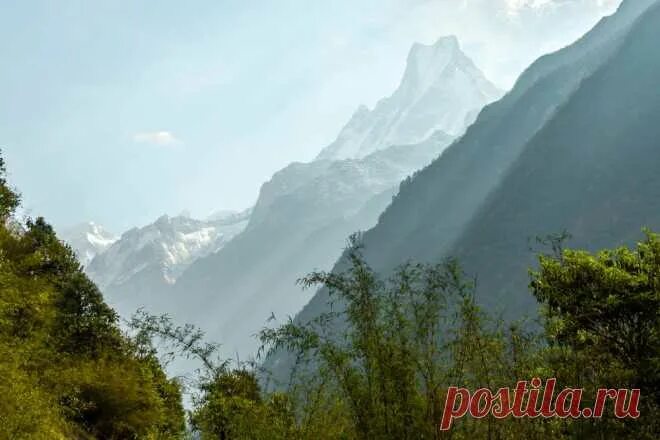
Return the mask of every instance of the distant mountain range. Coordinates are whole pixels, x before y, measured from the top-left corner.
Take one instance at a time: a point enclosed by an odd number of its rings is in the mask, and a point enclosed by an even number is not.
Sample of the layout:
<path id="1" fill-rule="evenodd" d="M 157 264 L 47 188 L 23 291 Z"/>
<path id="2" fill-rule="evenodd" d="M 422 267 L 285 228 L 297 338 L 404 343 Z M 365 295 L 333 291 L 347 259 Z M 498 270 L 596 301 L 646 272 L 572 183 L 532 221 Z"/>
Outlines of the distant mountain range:
<path id="1" fill-rule="evenodd" d="M 153 223 L 144 227 L 131 229 L 99 250 L 95 256 L 87 265 L 86 272 L 105 293 L 109 302 L 124 314 L 129 315 L 138 308 L 143 306 L 150 309 L 153 304 L 158 311 L 160 299 L 155 295 L 172 285 L 185 269 L 196 260 L 217 251 L 245 228 L 250 214 L 249 210 L 241 213 L 227 212 L 213 216 L 207 220 L 196 220 L 182 215 L 174 217 L 162 216 Z M 79 254 L 87 244 L 83 241 L 69 241 Z M 89 235 L 92 239 L 96 236 Z"/>
<path id="2" fill-rule="evenodd" d="M 110 303 L 126 314 L 144 304 L 150 311 L 171 313 L 179 322 L 192 322 L 207 330 L 211 338 L 221 341 L 227 355 L 253 353 L 257 345 L 254 335 L 273 312 L 279 320 L 298 312 L 309 299 L 309 294 L 295 286 L 296 280 L 314 269 L 330 269 L 341 253 L 349 234 L 371 228 L 397 192 L 400 182 L 435 159 L 476 117 L 482 108 L 502 94 L 474 65 L 462 51 L 455 37 L 446 37 L 429 46 L 416 44 L 412 47 L 401 84 L 391 96 L 380 101 L 372 112 L 363 108 L 354 115 L 335 141 L 310 163 L 294 163 L 277 172 L 262 188 L 253 210 L 240 217 L 221 215 L 223 226 L 216 223 L 217 219 L 198 221 L 182 217 L 164 217 L 146 227 L 129 231 L 89 263 L 88 272 L 106 294 Z"/>
<path id="3" fill-rule="evenodd" d="M 501 95 L 500 91 L 486 79 L 461 50 L 455 38 L 449 36 L 430 46 L 415 44 L 409 54 L 407 67 L 399 87 L 391 96 L 380 101 L 373 112 L 363 111 L 358 128 L 355 115 L 332 144 L 312 163 L 294 163 L 277 172 L 270 181 L 263 185 L 246 230 L 218 252 L 195 262 L 172 287 L 165 301 L 186 321 L 196 322 L 222 343 L 228 355 L 253 353 L 258 345 L 254 336 L 273 313 L 279 321 L 299 311 L 310 297 L 296 285 L 296 280 L 313 270 L 330 268 L 340 255 L 350 234 L 373 226 L 398 189 L 400 182 L 436 158 L 465 128 L 484 106 Z"/>
<path id="4" fill-rule="evenodd" d="M 436 262 L 448 256 L 457 256 L 467 273 L 478 277 L 478 300 L 493 312 L 500 312 L 505 319 L 536 315 L 535 302 L 528 291 L 527 268 L 535 266 L 534 237 L 566 231 L 574 236 L 566 245 L 592 250 L 631 243 L 640 238 L 642 226 L 660 229 L 660 55 L 660 3 L 654 0 L 625 0 L 613 16 L 603 19 L 596 27 L 573 45 L 541 58 L 528 68 L 505 97 L 484 109 L 463 137 L 442 153 L 440 157 L 404 184 L 375 227 L 364 234 L 365 258 L 379 272 L 385 274 L 405 260 Z M 321 288 L 296 319 L 306 321 L 327 310 L 327 292 Z M 286 356 L 281 353 L 268 360 L 267 365 L 284 369 Z M 346 266 L 346 260 L 340 259 L 333 270 L 342 271 Z"/>

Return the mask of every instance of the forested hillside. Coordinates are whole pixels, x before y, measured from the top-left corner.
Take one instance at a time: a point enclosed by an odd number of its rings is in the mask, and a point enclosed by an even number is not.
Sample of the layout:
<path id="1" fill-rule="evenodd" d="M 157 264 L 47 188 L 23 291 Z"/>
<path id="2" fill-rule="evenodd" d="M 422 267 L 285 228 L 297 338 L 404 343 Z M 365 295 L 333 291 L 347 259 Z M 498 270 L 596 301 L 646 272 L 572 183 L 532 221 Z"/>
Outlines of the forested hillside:
<path id="1" fill-rule="evenodd" d="M 534 264 L 534 256 L 529 247 L 535 248 L 533 237 L 565 231 L 571 235 L 570 246 L 593 249 L 634 243 L 639 237 L 640 225 L 657 229 L 660 225 L 660 106 L 660 53 L 657 48 L 660 37 L 660 5 L 647 12 L 625 38 L 620 49 L 596 72 L 587 78 L 528 144 L 502 181 L 493 190 L 449 252 L 460 259 L 468 270 L 478 275 L 484 301 L 491 309 L 500 305 L 517 310 L 530 310 L 531 301 L 525 302 L 526 268 Z"/>
<path id="2" fill-rule="evenodd" d="M 13 214 L 19 203 L 19 197 L 4 179 L 4 164 L 0 158 L 0 378 L 0 438 L 13 440 L 54 439 L 166 439 L 182 438 L 185 428 L 179 382 L 167 378 L 150 345 L 140 344 L 123 335 L 119 328 L 115 312 L 106 305 L 99 290 L 84 274 L 72 250 L 60 242 L 49 224 L 42 217 L 21 224 L 14 219 Z"/>

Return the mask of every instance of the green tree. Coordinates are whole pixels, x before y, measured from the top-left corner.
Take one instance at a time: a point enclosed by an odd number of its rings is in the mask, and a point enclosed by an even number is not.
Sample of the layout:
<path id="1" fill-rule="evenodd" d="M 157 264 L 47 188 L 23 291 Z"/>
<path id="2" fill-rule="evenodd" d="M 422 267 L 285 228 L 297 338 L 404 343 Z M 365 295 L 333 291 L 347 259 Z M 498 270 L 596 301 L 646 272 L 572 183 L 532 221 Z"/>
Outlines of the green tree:
<path id="1" fill-rule="evenodd" d="M 155 342 L 160 343 L 161 352 L 169 352 L 166 356 L 172 360 L 172 356 L 195 360 L 201 363 L 201 367 L 192 379 L 194 387 L 193 404 L 194 408 L 190 415 L 191 428 L 204 439 L 239 440 L 270 440 L 298 438 L 298 432 L 288 396 L 279 393 L 268 395 L 264 394 L 258 382 L 255 372 L 246 365 L 240 365 L 232 370 L 230 361 L 221 359 L 217 354 L 219 344 L 206 342 L 204 332 L 190 324 L 176 326 L 168 315 L 153 316 L 140 309 L 132 318 L 129 324 L 135 333 L 134 339 L 138 342 L 141 351 L 155 356 L 157 351 L 154 347 Z"/>
<path id="2" fill-rule="evenodd" d="M 20 197 L 17 192 L 16 192 L 10 188 L 6 180 L 6 168 L 5 163 L 0 150 L 0 222 L 5 223 L 14 212 L 20 203 Z"/>
<path id="3" fill-rule="evenodd" d="M 346 438 L 369 439 L 436 439 L 445 436 L 439 430 L 446 390 L 450 385 L 474 388 L 508 386 L 515 380 L 511 373 L 526 368 L 523 354 L 514 359 L 512 355 L 514 344 L 520 352 L 529 351 L 535 340 L 516 328 L 504 329 L 500 323 L 490 320 L 474 303 L 472 282 L 466 281 L 457 263 L 451 260 L 437 265 L 407 264 L 400 267 L 390 279 L 382 280 L 367 264 L 362 256 L 358 236 L 353 236 L 347 251 L 350 267 L 343 273 L 314 272 L 301 281 L 304 287 L 321 286 L 327 289 L 335 310 L 307 323 L 289 322 L 280 328 L 264 330 L 260 336 L 271 352 L 284 349 L 297 354 L 297 358 L 308 365 L 300 369 L 303 377 L 294 381 L 293 388 L 309 386 L 311 376 L 320 376 L 326 398 L 302 401 L 303 406 L 331 401 L 338 398 L 349 422 L 344 426 Z M 490 418 L 481 421 L 462 420 L 452 433 L 453 438 L 471 438 L 496 434 L 501 438 L 514 438 L 515 426 L 511 423 L 494 424 Z M 345 325 L 345 334 L 335 333 L 337 321 Z"/>
<path id="4" fill-rule="evenodd" d="M 166 377 L 161 366 L 154 356 L 141 350 L 139 343 L 122 334 L 118 326 L 116 313 L 106 305 L 100 292 L 84 274 L 72 250 L 59 241 L 51 226 L 42 217 L 22 224 L 12 217 L 20 199 L 4 179 L 4 163 L 0 160 L 0 323 L 0 373 L 4 379 L 0 383 L 0 438 L 17 439 L 174 439 L 183 437 L 185 428 L 180 385 Z"/>
<path id="5" fill-rule="evenodd" d="M 660 237 L 646 230 L 646 238 L 633 249 L 621 247 L 592 254 L 587 252 L 556 247 L 553 255 L 540 255 L 538 271 L 532 271 L 531 289 L 536 298 L 543 305 L 549 346 L 546 350 L 547 362 L 565 384 L 585 387 L 587 396 L 594 395 L 597 388 L 640 388 L 642 393 L 642 420 L 621 422 L 610 418 L 603 421 L 580 421 L 571 433 L 578 436 L 595 435 L 616 435 L 620 438 L 656 438 L 660 433 L 660 335 Z"/>

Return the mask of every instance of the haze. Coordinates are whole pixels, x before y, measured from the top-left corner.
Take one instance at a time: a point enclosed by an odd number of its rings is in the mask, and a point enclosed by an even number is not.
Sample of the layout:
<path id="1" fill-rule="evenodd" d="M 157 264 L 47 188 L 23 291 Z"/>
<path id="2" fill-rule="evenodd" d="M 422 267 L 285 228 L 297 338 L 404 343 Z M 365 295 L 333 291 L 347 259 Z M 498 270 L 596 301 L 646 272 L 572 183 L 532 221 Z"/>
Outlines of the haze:
<path id="1" fill-rule="evenodd" d="M 463 48 L 492 81 L 505 90 L 534 58 L 570 43 L 618 6 L 620 0 L 466 0 L 258 1 L 199 1 L 194 4 L 167 0 L 156 3 L 124 1 L 101 2 L 63 1 L 0 2 L 0 47 L 4 60 L 0 75 L 0 144 L 9 166 L 11 183 L 22 189 L 25 208 L 30 215 L 44 215 L 58 227 L 93 220 L 116 232 L 152 221 L 163 213 L 176 214 L 184 210 L 200 218 L 220 209 L 244 209 L 254 202 L 261 184 L 288 162 L 310 160 L 333 139 L 359 103 L 371 106 L 394 89 L 400 79 L 408 49 L 414 41 L 429 43 L 444 35 L 457 34 Z"/>

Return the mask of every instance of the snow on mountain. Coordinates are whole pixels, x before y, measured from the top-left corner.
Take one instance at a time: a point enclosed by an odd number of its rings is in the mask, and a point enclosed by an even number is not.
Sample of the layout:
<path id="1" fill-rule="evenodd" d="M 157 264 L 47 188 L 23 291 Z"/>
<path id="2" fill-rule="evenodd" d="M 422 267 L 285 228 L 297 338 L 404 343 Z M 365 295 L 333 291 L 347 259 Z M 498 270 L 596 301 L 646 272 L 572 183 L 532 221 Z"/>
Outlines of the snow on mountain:
<path id="1" fill-rule="evenodd" d="M 164 215 L 153 223 L 141 228 L 134 228 L 126 232 L 102 254 L 98 255 L 90 264 L 87 271 L 90 276 L 102 289 L 110 292 L 125 287 L 135 278 L 147 275 L 156 277 L 156 284 L 162 283 L 171 284 L 193 262 L 197 259 L 219 250 L 232 238 L 243 230 L 247 223 L 250 211 L 239 213 L 231 213 L 214 220 L 203 221 L 184 216 L 171 217 Z"/>
<path id="2" fill-rule="evenodd" d="M 333 143 L 321 151 L 317 159 L 362 158 L 375 151 L 395 145 L 413 144 L 423 141 L 435 132 L 440 131 L 454 137 L 460 136 L 476 118 L 480 110 L 487 104 L 501 97 L 502 93 L 497 87 L 487 80 L 483 74 L 461 50 L 456 36 L 442 37 L 433 45 L 414 44 L 409 52 L 406 69 L 399 87 L 392 95 L 379 101 L 372 111 L 365 106 L 359 107 Z"/>
<path id="3" fill-rule="evenodd" d="M 80 224 L 70 228 L 62 230 L 60 233 L 61 238 L 72 247 L 82 264 L 86 266 L 90 263 L 95 256 L 103 252 L 108 248 L 116 241 L 118 237 L 108 231 L 101 226 L 92 222 Z"/>

